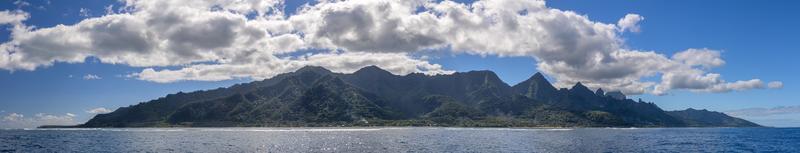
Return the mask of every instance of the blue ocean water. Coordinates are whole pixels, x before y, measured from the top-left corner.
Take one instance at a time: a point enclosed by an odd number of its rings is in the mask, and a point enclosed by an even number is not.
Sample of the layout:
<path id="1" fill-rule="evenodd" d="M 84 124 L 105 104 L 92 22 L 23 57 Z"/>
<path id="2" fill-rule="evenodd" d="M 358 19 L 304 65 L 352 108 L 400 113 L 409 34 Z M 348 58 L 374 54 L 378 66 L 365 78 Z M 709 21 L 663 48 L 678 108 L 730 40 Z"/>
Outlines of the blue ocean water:
<path id="1" fill-rule="evenodd" d="M 800 152 L 800 128 L 590 128 L 556 129 L 494 128 L 431 128 L 412 128 L 125 128 L 95 129 L 50 129 L 0 130 L 0 152 Z"/>

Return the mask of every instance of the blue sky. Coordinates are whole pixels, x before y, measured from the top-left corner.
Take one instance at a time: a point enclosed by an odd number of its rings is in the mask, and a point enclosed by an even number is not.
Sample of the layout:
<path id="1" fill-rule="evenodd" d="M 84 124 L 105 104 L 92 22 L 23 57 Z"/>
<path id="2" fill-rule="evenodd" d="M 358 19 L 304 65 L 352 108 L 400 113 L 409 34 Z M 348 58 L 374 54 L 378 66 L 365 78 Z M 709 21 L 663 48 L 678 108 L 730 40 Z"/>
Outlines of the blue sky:
<path id="1" fill-rule="evenodd" d="M 546 2 L 549 8 L 572 11 L 587 16 L 590 21 L 612 24 L 631 13 L 645 17 L 639 24 L 641 32 L 622 32 L 618 34 L 627 49 L 654 52 L 669 57 L 690 48 L 706 48 L 718 51 L 725 64 L 711 69 L 704 69 L 705 73 L 717 73 L 730 82 L 757 78 L 765 82 L 780 81 L 784 86 L 773 90 L 768 88 L 725 92 L 699 92 L 675 89 L 665 95 L 643 94 L 632 97 L 654 102 L 666 110 L 674 110 L 690 108 L 702 108 L 718 111 L 727 111 L 751 108 L 768 108 L 800 105 L 797 85 L 798 61 L 793 59 L 800 56 L 797 37 L 800 33 L 800 20 L 796 19 L 798 2 L 792 1 L 684 1 L 632 1 L 626 0 L 594 1 L 558 0 Z M 253 81 L 252 77 L 240 77 L 211 81 L 197 81 L 187 80 L 161 83 L 128 76 L 150 68 L 157 70 L 178 69 L 183 68 L 181 64 L 166 66 L 134 66 L 124 63 L 112 64 L 90 56 L 82 62 L 56 62 L 51 66 L 37 67 L 33 70 L 15 69 L 16 70 L 0 69 L 0 115 L 20 114 L 30 118 L 40 113 L 61 116 L 69 113 L 74 115 L 73 122 L 84 122 L 93 116 L 88 110 L 100 107 L 114 109 L 157 98 L 171 93 L 210 89 Z M 505 54 L 489 54 L 485 55 L 469 53 L 428 51 L 419 53 L 411 53 L 411 57 L 439 65 L 445 70 L 463 71 L 478 70 L 491 70 L 496 72 L 503 80 L 512 85 L 522 81 L 539 71 L 536 59 L 529 56 L 509 56 Z M 28 19 L 23 21 L 24 25 L 45 28 L 60 25 L 73 25 L 84 19 L 100 17 L 106 14 L 104 8 L 110 5 L 120 14 L 121 2 L 103 0 L 65 1 L 28 0 L 29 5 L 19 5 L 10 0 L 0 2 L 0 10 L 20 10 L 29 13 Z M 800 112 L 768 116 L 742 116 L 760 123 L 776 126 L 800 126 L 800 120 L 791 120 L 791 118 L 800 118 Z M 12 24 L 5 24 L 0 31 L 0 42 L 10 42 Z M 293 1 L 286 4 L 286 10 L 292 10 L 303 2 Z M 659 75 L 640 79 L 659 81 Z M 101 79 L 87 79 L 89 75 L 97 76 Z M 81 8 L 88 10 L 88 14 L 81 14 Z M 287 11 L 287 16 L 293 15 L 294 11 Z M 451 50 L 447 47 L 432 50 Z M 554 80 L 559 79 L 554 76 L 548 76 Z"/>

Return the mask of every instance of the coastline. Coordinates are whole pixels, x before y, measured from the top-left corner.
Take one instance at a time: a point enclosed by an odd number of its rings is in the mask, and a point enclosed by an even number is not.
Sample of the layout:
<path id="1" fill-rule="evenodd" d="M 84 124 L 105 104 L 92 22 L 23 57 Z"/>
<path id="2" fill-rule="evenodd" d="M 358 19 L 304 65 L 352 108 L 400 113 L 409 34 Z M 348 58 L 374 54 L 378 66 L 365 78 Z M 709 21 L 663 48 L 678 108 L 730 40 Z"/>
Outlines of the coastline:
<path id="1" fill-rule="evenodd" d="M 43 125 L 32 129 L 81 129 L 106 128 L 113 129 L 136 128 L 140 128 L 144 129 L 149 128 L 503 128 L 526 129 L 565 129 L 588 128 L 616 128 L 625 129 L 640 128 L 644 129 L 659 128 L 800 128 L 800 127 L 781 127 L 759 126 L 749 126 L 745 127 L 729 126 L 140 126 L 118 127 L 84 127 L 80 125 Z"/>

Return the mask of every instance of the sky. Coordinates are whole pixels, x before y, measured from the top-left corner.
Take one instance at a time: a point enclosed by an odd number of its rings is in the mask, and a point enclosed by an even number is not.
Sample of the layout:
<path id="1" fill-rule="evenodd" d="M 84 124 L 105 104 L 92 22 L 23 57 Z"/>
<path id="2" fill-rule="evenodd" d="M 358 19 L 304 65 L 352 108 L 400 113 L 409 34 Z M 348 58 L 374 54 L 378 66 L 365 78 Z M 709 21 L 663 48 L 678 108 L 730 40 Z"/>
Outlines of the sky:
<path id="1" fill-rule="evenodd" d="M 800 12 L 796 1 L 632 1 L 626 0 L 592 1 L 565 0 L 547 1 L 524 0 L 431 1 L 351 0 L 347 1 L 217 0 L 131 0 L 123 1 L 101 0 L 68 1 L 46 0 L 2 0 L 0 4 L 0 122 L 0 128 L 21 128 L 49 124 L 76 124 L 84 122 L 97 114 L 164 96 L 171 93 L 211 89 L 268 78 L 309 65 L 323 66 L 336 72 L 349 73 L 367 65 L 376 65 L 395 74 L 422 73 L 434 75 L 475 70 L 492 70 L 511 86 L 540 71 L 559 87 L 568 87 L 577 82 L 608 91 L 619 90 L 635 98 L 655 103 L 667 111 L 691 108 L 719 111 L 769 126 L 800 127 L 800 100 L 797 75 L 798 40 L 800 20 L 795 19 Z"/>

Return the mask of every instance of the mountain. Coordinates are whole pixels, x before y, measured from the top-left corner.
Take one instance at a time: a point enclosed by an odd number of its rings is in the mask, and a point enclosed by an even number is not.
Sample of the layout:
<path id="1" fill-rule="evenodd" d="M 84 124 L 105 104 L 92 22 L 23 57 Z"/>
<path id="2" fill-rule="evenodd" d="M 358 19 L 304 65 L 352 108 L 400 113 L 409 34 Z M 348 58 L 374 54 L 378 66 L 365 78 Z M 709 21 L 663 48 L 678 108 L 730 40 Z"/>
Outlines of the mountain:
<path id="1" fill-rule="evenodd" d="M 689 109 L 677 111 L 668 111 L 667 113 L 671 115 L 684 121 L 689 126 L 709 126 L 713 125 L 717 126 L 734 127 L 755 127 L 760 125 L 751 122 L 743 119 L 731 117 L 723 113 L 710 111 L 704 109 L 700 110 L 689 108 Z"/>
<path id="2" fill-rule="evenodd" d="M 514 91 L 530 98 L 538 99 L 547 101 L 551 100 L 548 98 L 554 98 L 552 97 L 558 90 L 553 86 L 545 78 L 542 74 L 537 72 L 530 78 L 512 87 Z"/>
<path id="3" fill-rule="evenodd" d="M 462 72 L 446 75 L 428 75 L 414 73 L 402 76 L 393 74 L 376 66 L 365 67 L 351 74 L 334 73 L 322 67 L 308 66 L 289 73 L 281 74 L 269 79 L 210 90 L 171 94 L 161 98 L 121 108 L 107 114 L 100 114 L 78 127 L 131 127 L 202 126 L 476 126 L 509 127 L 621 127 L 745 126 L 760 126 L 750 122 L 715 112 L 695 110 L 675 111 L 664 111 L 654 104 L 622 98 L 621 93 L 605 93 L 599 89 L 594 92 L 579 82 L 570 89 L 557 89 L 539 72 L 527 80 L 513 86 L 506 85 L 493 71 L 478 71 Z"/>

